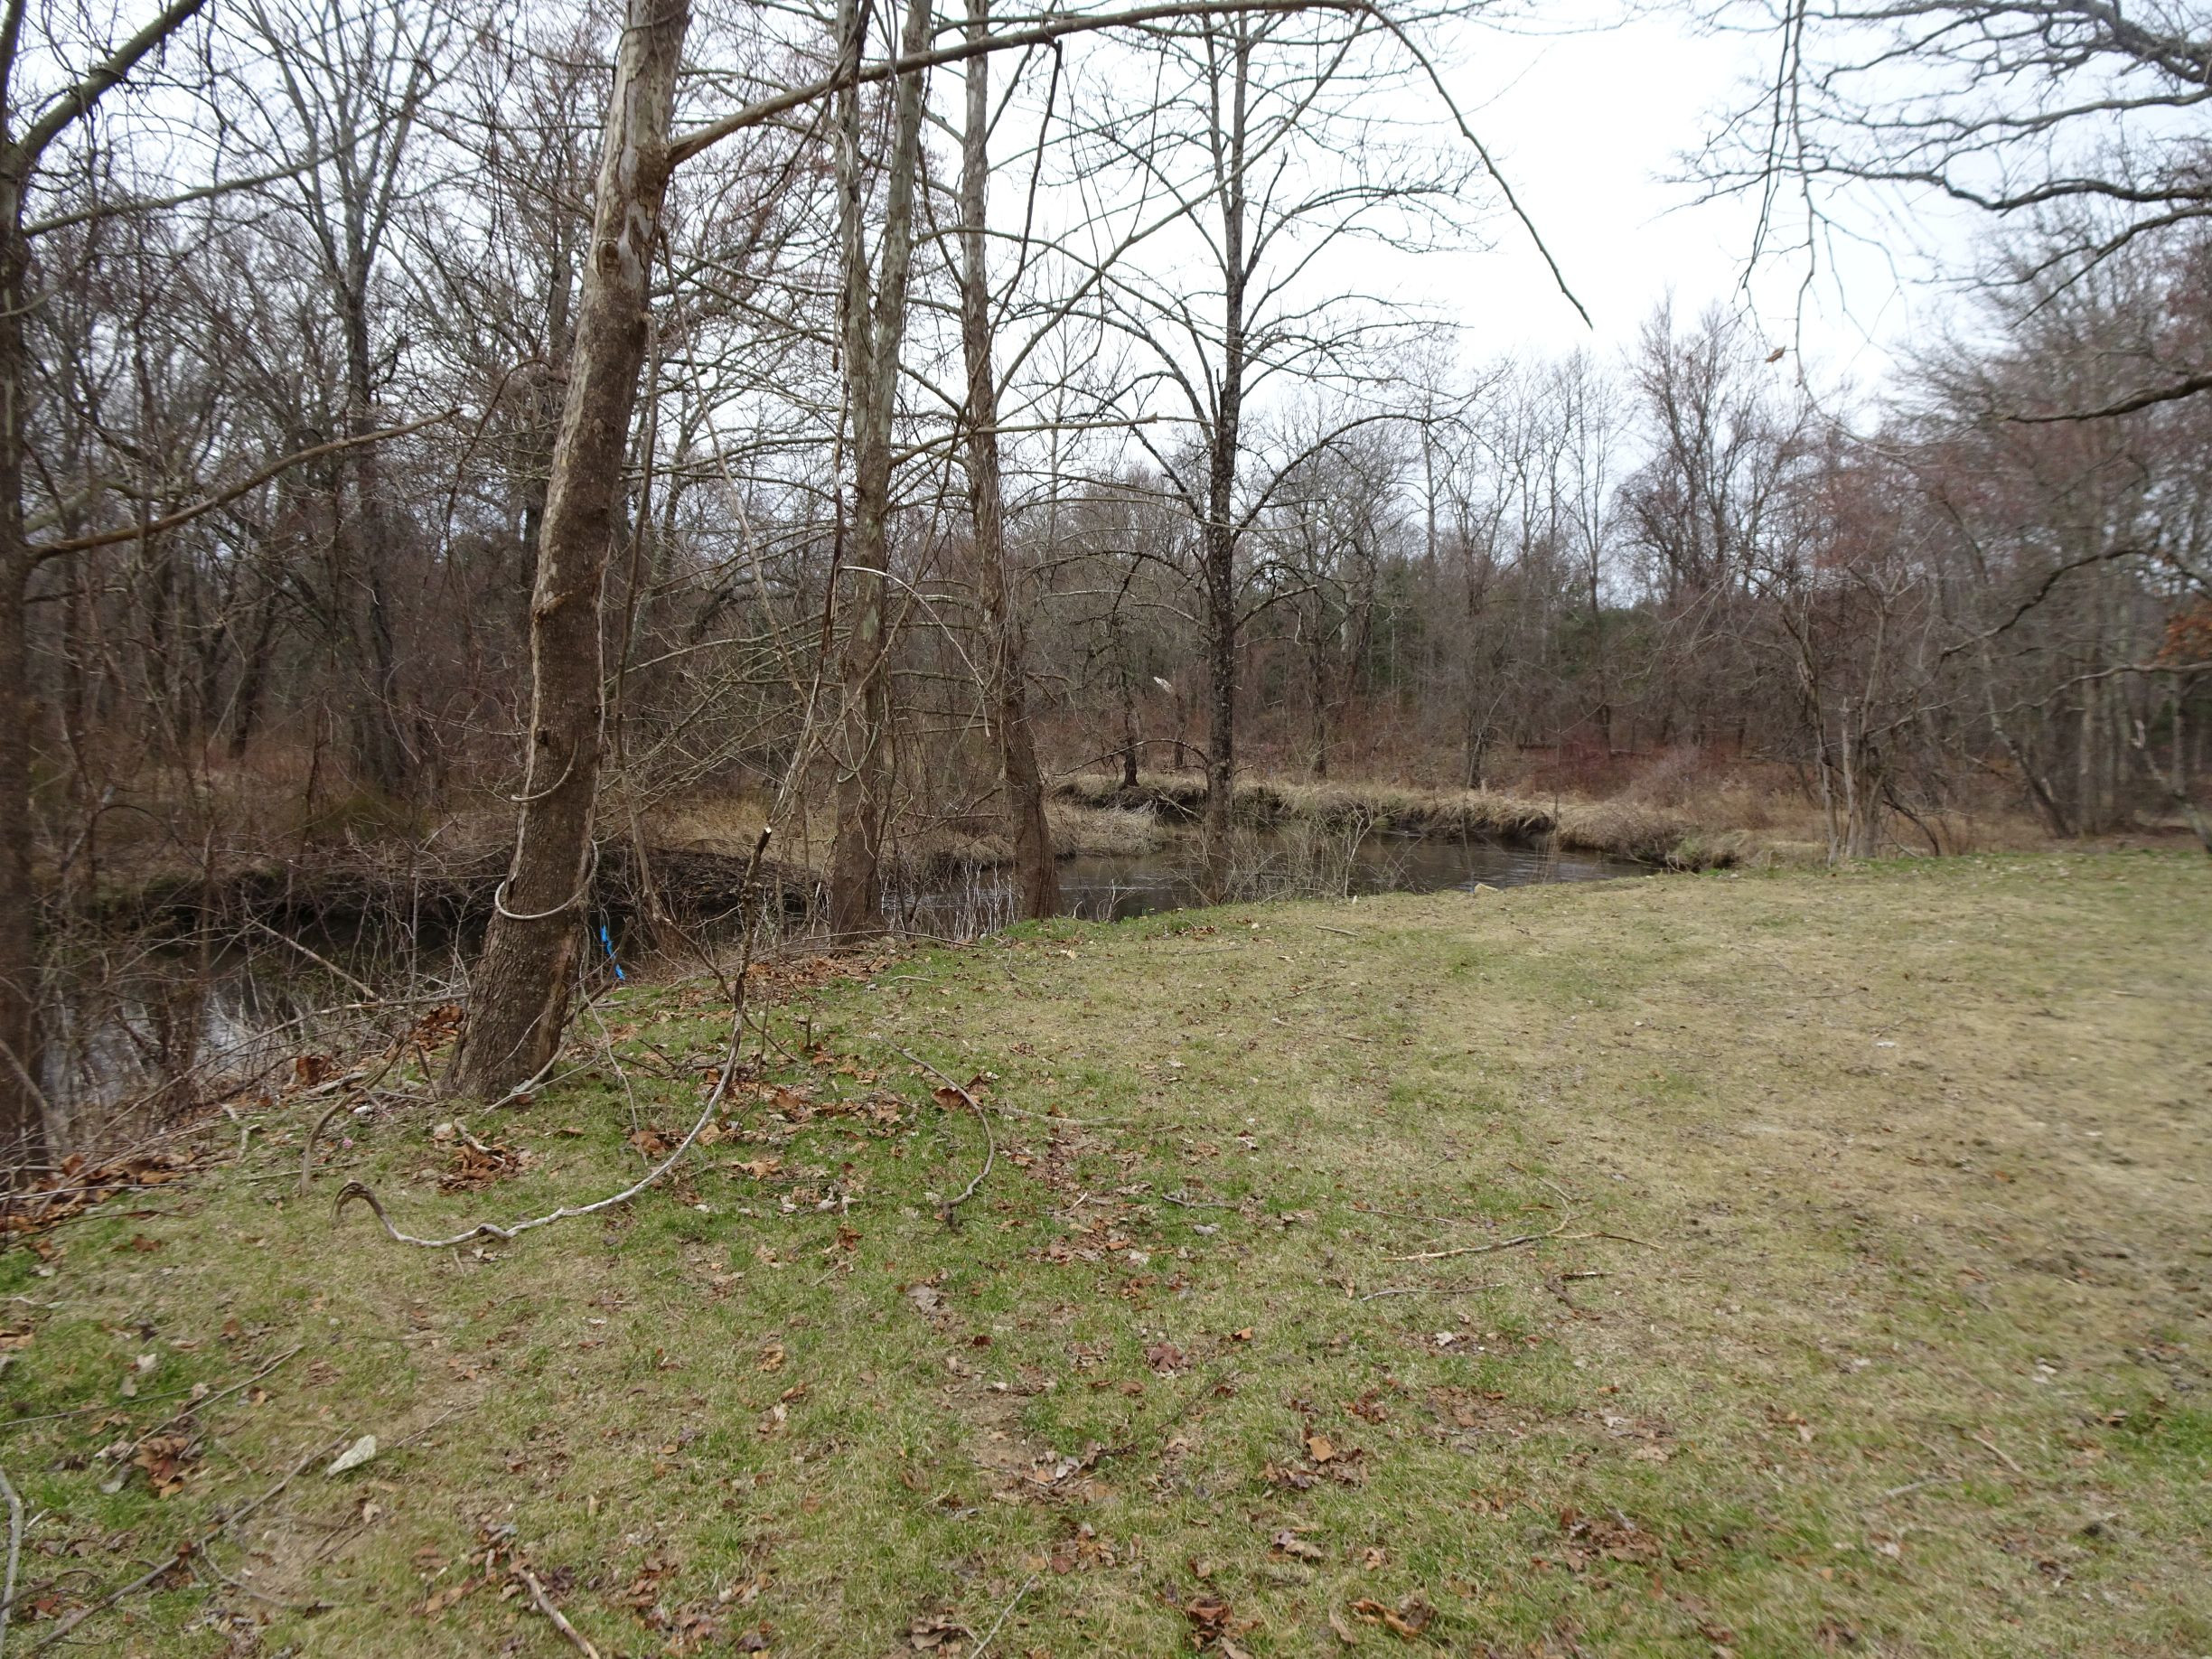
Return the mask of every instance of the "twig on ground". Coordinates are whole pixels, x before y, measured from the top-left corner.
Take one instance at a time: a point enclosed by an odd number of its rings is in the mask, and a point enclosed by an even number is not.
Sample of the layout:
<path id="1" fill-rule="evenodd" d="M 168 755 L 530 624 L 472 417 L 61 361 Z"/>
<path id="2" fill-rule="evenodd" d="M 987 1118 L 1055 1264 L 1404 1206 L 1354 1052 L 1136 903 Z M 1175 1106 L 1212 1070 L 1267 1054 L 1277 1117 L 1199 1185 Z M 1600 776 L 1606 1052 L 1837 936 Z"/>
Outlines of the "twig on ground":
<path id="1" fill-rule="evenodd" d="M 243 1119 L 230 1104 L 223 1101 L 220 1109 L 234 1122 L 239 1125 L 241 1133 L 238 1150 L 234 1157 L 233 1163 L 242 1163 L 251 1134 L 256 1125 Z"/>
<path id="2" fill-rule="evenodd" d="M 486 1221 L 449 1237 L 432 1239 L 402 1233 L 391 1223 L 374 1191 L 358 1180 L 349 1181 L 337 1194 L 332 1213 L 334 1223 L 350 1201 L 364 1203 L 394 1242 L 431 1249 L 448 1249 L 481 1237 L 511 1242 L 523 1233 L 565 1219 L 590 1214 L 626 1203 L 659 1182 L 684 1156 L 721 1106 L 738 1069 L 745 1036 L 745 992 L 755 931 L 748 921 L 743 927 L 744 944 L 735 981 L 729 1041 L 725 1061 L 697 1119 L 680 1142 L 662 1162 L 623 1190 L 582 1205 L 563 1207 L 504 1226 Z M 748 864 L 745 890 L 748 894 L 773 831 L 764 826 L 756 840 Z"/>
<path id="3" fill-rule="evenodd" d="M 455 1406 L 441 1413 L 427 1424 L 406 1437 L 392 1442 L 385 1449 L 389 1451 L 397 1450 L 417 1444 L 443 1424 L 460 1413 L 466 1407 Z"/>
<path id="4" fill-rule="evenodd" d="M 982 1129 L 986 1142 L 987 1153 L 983 1165 L 961 1193 L 943 1206 L 943 1214 L 949 1221 L 953 1212 L 974 1195 L 995 1164 L 996 1147 L 986 1110 L 971 1092 L 934 1064 L 919 1057 L 899 1045 L 890 1044 L 892 1047 L 914 1064 L 933 1074 L 962 1099 L 973 1111 Z"/>
<path id="5" fill-rule="evenodd" d="M 270 1595 L 241 1581 L 222 1570 L 204 1551 L 199 1551 L 191 1557 L 195 1570 L 211 1574 L 224 1585 L 249 1598 L 286 1610 L 311 1615 L 331 1610 L 336 1604 L 318 1600 L 311 1602 L 295 1602 Z"/>
<path id="6" fill-rule="evenodd" d="M 1489 1281 L 1479 1284 L 1462 1286 L 1442 1286 L 1424 1285 L 1391 1287 L 1361 1295 L 1357 1299 L 1365 1302 L 1383 1298 L 1414 1294 L 1457 1295 L 1471 1294 L 1504 1288 L 1504 1281 Z"/>
<path id="7" fill-rule="evenodd" d="M 1886 1490 L 1880 1494 L 1880 1501 L 1888 1501 L 1931 1486 L 1955 1482 L 1964 1477 L 1957 1475 L 1945 1474 L 1909 1482 Z"/>
<path id="8" fill-rule="evenodd" d="M 303 1470 L 343 1445 L 343 1441 L 323 1441 L 296 1464 L 265 1493 L 236 1511 L 195 1539 L 189 1539 L 180 1544 L 174 1553 L 136 1579 L 106 1593 L 101 1598 L 70 1614 L 30 1652 L 34 1656 L 58 1645 L 80 1624 L 166 1575 L 213 1541 L 281 1494 Z"/>
<path id="9" fill-rule="evenodd" d="M 1355 1203 L 1352 1206 L 1354 1212 L 1361 1214 L 1386 1216 L 1437 1223 L 1476 1226 L 1489 1224 L 1488 1218 L 1448 1215 L 1386 1209 Z"/>
<path id="10" fill-rule="evenodd" d="M 8 1515 L 8 1532 L 4 1576 L 0 1576 L 0 1653 L 5 1651 L 7 1627 L 14 1603 L 24 1523 L 23 1505 L 19 1495 L 4 1471 L 0 1469 L 0 1499 L 5 1501 Z"/>
<path id="11" fill-rule="evenodd" d="M 531 1570 L 526 1568 L 520 1570 L 520 1576 L 530 1592 L 537 1607 L 569 1642 L 589 1659 L 601 1659 L 597 1649 L 571 1623 L 553 1602 L 542 1584 Z"/>
<path id="12" fill-rule="evenodd" d="M 1317 930 L 1350 938 L 1359 937 L 1354 931 L 1319 923 L 1311 923 Z"/>
<path id="13" fill-rule="evenodd" d="M 309 1129 L 303 1150 L 296 1192 L 302 1195 L 306 1194 L 312 1180 L 314 1155 L 322 1132 L 340 1112 L 349 1110 L 353 1102 L 342 1095 L 324 1112 Z"/>
<path id="14" fill-rule="evenodd" d="M 113 1401 L 97 1401 L 88 1405 L 61 1411 L 4 1420 L 0 1420 L 0 1432 L 42 1422 L 55 1421 L 98 1412 L 112 1411 L 119 1409 Z M 187 1409 L 192 1410 L 258 1381 L 302 1351 L 303 1345 L 287 1351 L 258 1373 L 214 1394 L 203 1396 Z M 191 1388 L 183 1388 L 142 1398 L 130 1403 L 139 1405 L 156 1403 L 191 1394 Z M 179 1413 L 171 1422 L 178 1421 L 184 1413 Z"/>
<path id="15" fill-rule="evenodd" d="M 601 1052 L 623 1088 L 632 1129 L 632 1144 L 634 1148 L 642 1136 L 643 1125 L 634 1089 L 630 1079 L 629 1072 L 615 1051 L 613 1036 L 595 1005 L 587 1005 L 586 1009 L 599 1031 Z M 640 1155 L 642 1160 L 646 1156 L 641 1148 Z"/>
<path id="16" fill-rule="evenodd" d="M 1023 1584 L 972 1651 L 970 1659 L 979 1659 L 1008 1619 L 1036 1582 L 1036 1577 L 1033 1573 Z"/>
<path id="17" fill-rule="evenodd" d="M 1970 1437 L 1994 1455 L 2016 1474 L 2025 1476 L 2027 1471 L 1989 1437 L 1976 1434 Z"/>
<path id="18" fill-rule="evenodd" d="M 1132 1129 L 1151 1127 L 1137 1120 L 1078 1118 L 1031 1111 L 992 1101 L 988 1109 L 1002 1117 L 1054 1125 L 1090 1128 Z"/>
<path id="19" fill-rule="evenodd" d="M 1427 1261 L 1467 1255 L 1492 1253 L 1546 1241 L 1559 1236 L 1560 1229 L 1554 1229 L 1545 1233 L 1523 1234 L 1505 1240 L 1485 1244 L 1457 1247 L 1387 1258 L 1393 1261 Z"/>
<path id="20" fill-rule="evenodd" d="M 258 1372 L 239 1382 L 216 1392 L 188 1401 L 183 1408 L 170 1419 L 136 1438 L 138 1444 L 161 1433 L 217 1401 L 241 1391 L 261 1381 L 304 1350 L 305 1344 L 299 1344 L 281 1354 Z"/>
<path id="21" fill-rule="evenodd" d="M 1161 1192 L 1155 1195 L 1160 1200 L 1174 1205 L 1188 1209 L 1232 1209 L 1239 1207 L 1235 1204 L 1226 1201 L 1204 1201 L 1193 1199 L 1177 1194 Z"/>

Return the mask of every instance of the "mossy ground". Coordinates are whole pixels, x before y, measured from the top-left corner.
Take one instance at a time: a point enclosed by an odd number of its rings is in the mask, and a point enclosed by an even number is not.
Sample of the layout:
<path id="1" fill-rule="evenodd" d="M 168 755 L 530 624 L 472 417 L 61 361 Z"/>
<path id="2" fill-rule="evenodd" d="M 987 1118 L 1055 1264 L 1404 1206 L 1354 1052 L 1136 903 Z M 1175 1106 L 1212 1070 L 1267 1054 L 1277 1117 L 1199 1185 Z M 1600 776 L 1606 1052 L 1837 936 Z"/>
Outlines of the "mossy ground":
<path id="1" fill-rule="evenodd" d="M 329 1202 L 344 1176 L 366 1178 L 415 1232 L 519 1216 L 634 1177 L 633 1125 L 680 1134 L 719 1042 L 710 984 L 633 989 L 604 1008 L 614 1054 L 520 1110 L 462 1120 L 533 1160 L 483 1191 L 443 1193 L 435 1107 L 358 1120 L 305 1201 L 292 1193 L 312 1100 L 269 1104 L 242 1162 L 108 1205 L 0 1259 L 9 1412 L 0 1456 L 31 1508 L 23 1654 L 70 1609 L 145 1571 L 302 1460 L 373 1432 L 380 1456 L 338 1478 L 314 1465 L 189 1566 L 81 1626 L 70 1641 L 113 1654 L 572 1654 L 510 1569 L 517 1555 L 602 1654 L 968 1652 L 989 1631 L 994 1654 L 1163 1654 L 1210 1638 L 1253 1654 L 1369 1650 L 1617 1654 L 2212 1654 L 2212 868 L 2199 857 L 2107 854 L 1916 862 L 1828 876 L 1716 876 L 1216 911 L 1103 928 L 1067 923 L 882 962 L 872 979 L 800 989 L 772 1009 L 768 1072 L 675 1182 L 627 1207 L 481 1249 L 405 1250 Z M 223 1390 L 298 1345 L 263 1382 L 197 1408 L 170 1496 L 96 1453 L 146 1437 L 198 1382 Z M 897 1051 L 988 1082 L 999 1158 L 953 1226 L 938 1211 L 979 1167 L 979 1126 Z"/>

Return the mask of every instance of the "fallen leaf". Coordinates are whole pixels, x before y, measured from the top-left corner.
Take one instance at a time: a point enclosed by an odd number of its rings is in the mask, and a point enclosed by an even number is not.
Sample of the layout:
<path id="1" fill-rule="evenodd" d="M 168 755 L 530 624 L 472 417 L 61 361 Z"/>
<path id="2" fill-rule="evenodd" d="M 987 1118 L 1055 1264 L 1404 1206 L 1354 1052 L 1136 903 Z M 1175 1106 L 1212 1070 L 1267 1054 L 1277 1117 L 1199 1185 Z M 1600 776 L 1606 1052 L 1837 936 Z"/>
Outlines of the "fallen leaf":
<path id="1" fill-rule="evenodd" d="M 905 1294 L 910 1302 L 925 1316 L 933 1316 L 942 1310 L 945 1299 L 942 1292 L 933 1286 L 918 1284 L 909 1288 Z"/>
<path id="2" fill-rule="evenodd" d="M 957 1638 L 968 1642 L 974 1641 L 973 1632 L 947 1615 L 925 1618 L 917 1618 L 909 1625 L 909 1642 L 915 1651 L 932 1651 L 941 1647 L 948 1641 Z"/>
<path id="3" fill-rule="evenodd" d="M 1403 1600 L 1393 1609 L 1370 1598 L 1362 1598 L 1351 1604 L 1353 1615 L 1367 1622 L 1382 1624 L 1405 1640 L 1411 1641 L 1419 1637 L 1435 1619 L 1437 1610 L 1416 1592 Z"/>
<path id="4" fill-rule="evenodd" d="M 1336 1456 L 1336 1449 L 1326 1435 L 1315 1433 L 1306 1437 L 1304 1444 L 1309 1456 L 1316 1463 L 1326 1464 Z"/>
<path id="5" fill-rule="evenodd" d="M 1223 1598 L 1209 1593 L 1197 1596 L 1185 1605 L 1182 1610 L 1193 1627 L 1195 1642 L 1201 1647 L 1225 1640 L 1232 1616 L 1232 1607 Z"/>
<path id="6" fill-rule="evenodd" d="M 1271 1543 L 1274 1550 L 1285 1555 L 1309 1561 L 1320 1561 L 1326 1559 L 1326 1551 L 1289 1530 L 1282 1530 L 1274 1534 Z"/>
<path id="7" fill-rule="evenodd" d="M 435 1617 L 480 1587 L 481 1580 L 469 1579 L 430 1596 L 419 1610 L 423 1617 Z"/>

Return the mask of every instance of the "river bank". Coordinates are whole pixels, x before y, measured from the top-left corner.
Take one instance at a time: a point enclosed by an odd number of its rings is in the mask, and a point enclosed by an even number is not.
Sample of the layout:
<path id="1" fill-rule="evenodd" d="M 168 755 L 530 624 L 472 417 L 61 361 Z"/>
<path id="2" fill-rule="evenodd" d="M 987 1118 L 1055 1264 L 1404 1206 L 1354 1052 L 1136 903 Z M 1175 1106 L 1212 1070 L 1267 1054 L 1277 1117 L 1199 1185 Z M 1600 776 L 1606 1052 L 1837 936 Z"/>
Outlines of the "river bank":
<path id="1" fill-rule="evenodd" d="M 0 1255 L 11 1412 L 0 1454 L 28 1509 L 26 1642 L 195 1540 L 209 1570 L 158 1573 L 83 1628 L 117 1653 L 220 1654 L 236 1630 L 318 1654 L 573 1653 L 545 1604 L 604 1651 L 964 1652 L 996 1625 L 1008 1652 L 1170 1653 L 1200 1635 L 1257 1656 L 1336 1643 L 1562 1653 L 2205 1652 L 2212 1436 L 2202 1116 L 2212 879 L 2198 854 L 1920 860 L 1843 872 L 1604 882 L 1026 927 L 996 941 L 764 971 L 765 1017 L 729 1107 L 671 1181 L 613 1211 L 434 1252 L 402 1247 L 328 1203 L 343 1180 L 368 1182 L 402 1228 L 432 1236 L 617 1191 L 695 1116 L 726 1025 L 710 979 L 623 987 L 579 1033 L 570 1071 L 520 1108 L 473 1115 L 365 1095 L 324 1140 L 305 1200 L 295 1195 L 307 1129 L 346 1095 L 302 1080 L 225 1118 L 106 1207 Z M 350 1474 L 323 1467 L 370 1434 L 378 1450 Z"/>

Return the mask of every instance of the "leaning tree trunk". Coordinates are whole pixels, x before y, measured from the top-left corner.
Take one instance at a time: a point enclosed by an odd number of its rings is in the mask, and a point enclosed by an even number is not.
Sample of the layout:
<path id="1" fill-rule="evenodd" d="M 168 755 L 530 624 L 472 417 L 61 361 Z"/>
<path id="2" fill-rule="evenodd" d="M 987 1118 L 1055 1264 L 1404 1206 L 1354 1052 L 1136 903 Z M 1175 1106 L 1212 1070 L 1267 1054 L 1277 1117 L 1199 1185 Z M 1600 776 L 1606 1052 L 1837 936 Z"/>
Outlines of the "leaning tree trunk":
<path id="1" fill-rule="evenodd" d="M 519 1087 L 551 1064 L 565 1024 L 595 859 L 593 816 L 601 745 L 601 587 L 647 336 L 651 261 L 670 166 L 670 142 L 677 71 L 690 16 L 687 0 L 630 0 L 617 58 L 597 182 L 590 257 L 584 276 L 567 396 L 552 462 L 530 614 L 532 697 L 516 851 L 477 968 L 452 1081 L 456 1092 L 489 1097 Z"/>
<path id="2" fill-rule="evenodd" d="M 843 334 L 855 457 L 852 529 L 845 556 L 851 581 L 840 672 L 843 683 L 836 823 L 830 876 L 830 923 L 839 935 L 872 932 L 881 923 L 879 867 L 890 786 L 889 649 L 886 600 L 889 552 L 893 432 L 914 242 L 913 212 L 920 151 L 923 77 L 917 73 L 900 77 L 895 97 L 892 145 L 885 176 L 885 218 L 873 278 L 864 245 L 858 91 L 849 86 L 840 96 L 841 134 L 839 155 L 842 250 L 845 267 Z M 930 0 L 910 0 L 898 55 L 920 56 L 929 45 Z M 863 44 L 864 14 L 848 0 L 839 15 L 843 60 L 857 67 Z"/>
<path id="3" fill-rule="evenodd" d="M 995 378 L 992 361 L 986 239 L 989 125 L 988 56 L 979 55 L 967 64 L 966 102 L 960 202 L 963 258 L 961 276 L 961 335 L 967 377 L 968 474 L 974 545 L 987 626 L 987 696 L 998 742 L 1021 914 L 1037 920 L 1058 914 L 1060 895 L 1040 773 L 1026 708 L 1026 639 L 1019 598 L 1008 562 Z M 966 28 L 970 41 L 981 42 L 989 36 L 989 0 L 970 0 Z"/>

